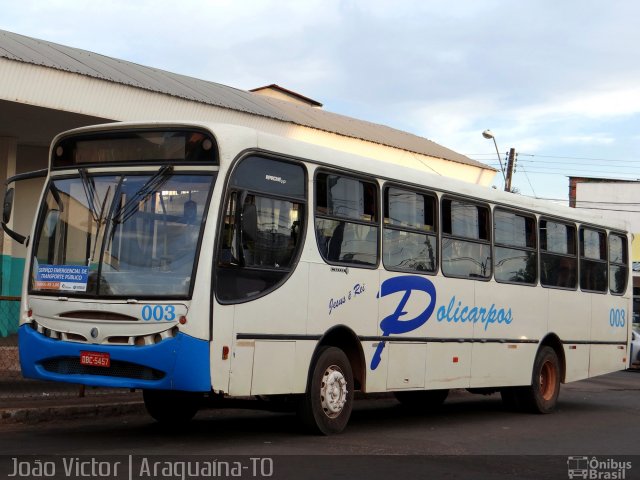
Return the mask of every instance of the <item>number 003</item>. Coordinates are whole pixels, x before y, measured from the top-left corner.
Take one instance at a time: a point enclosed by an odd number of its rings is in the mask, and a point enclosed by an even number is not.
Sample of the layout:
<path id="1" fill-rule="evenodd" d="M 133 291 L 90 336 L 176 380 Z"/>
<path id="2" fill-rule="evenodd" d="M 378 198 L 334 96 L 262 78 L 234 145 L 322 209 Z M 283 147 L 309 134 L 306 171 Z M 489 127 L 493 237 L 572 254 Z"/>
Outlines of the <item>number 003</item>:
<path id="1" fill-rule="evenodd" d="M 624 327 L 626 322 L 625 321 L 625 310 L 621 309 L 610 309 L 610 325 L 613 327 Z"/>
<path id="2" fill-rule="evenodd" d="M 176 319 L 175 310 L 175 306 L 171 305 L 145 305 L 142 309 L 141 315 L 143 320 L 146 321 L 152 320 L 159 321 L 165 320 L 166 321 L 171 321 Z"/>

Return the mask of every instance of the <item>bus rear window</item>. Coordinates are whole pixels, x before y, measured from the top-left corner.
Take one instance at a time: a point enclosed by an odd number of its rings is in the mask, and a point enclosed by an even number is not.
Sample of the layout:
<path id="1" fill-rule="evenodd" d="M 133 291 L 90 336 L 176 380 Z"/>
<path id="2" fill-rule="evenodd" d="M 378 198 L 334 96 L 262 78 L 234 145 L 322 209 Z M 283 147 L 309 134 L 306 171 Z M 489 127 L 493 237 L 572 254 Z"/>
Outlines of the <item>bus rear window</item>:
<path id="1" fill-rule="evenodd" d="M 130 131 L 85 134 L 63 138 L 53 147 L 51 164 L 52 168 L 67 168 L 77 166 L 83 166 L 111 164 L 136 164 L 152 162 L 157 163 L 167 162 L 176 163 L 218 164 L 218 156 L 215 140 L 210 134 L 199 130 L 128 130 Z"/>

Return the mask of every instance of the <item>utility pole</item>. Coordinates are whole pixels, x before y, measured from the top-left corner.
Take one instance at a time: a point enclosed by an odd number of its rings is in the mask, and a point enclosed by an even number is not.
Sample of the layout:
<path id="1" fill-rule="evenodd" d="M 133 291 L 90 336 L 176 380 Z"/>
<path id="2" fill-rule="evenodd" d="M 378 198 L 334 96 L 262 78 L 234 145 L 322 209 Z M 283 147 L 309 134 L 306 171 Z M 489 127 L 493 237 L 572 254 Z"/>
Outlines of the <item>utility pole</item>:
<path id="1" fill-rule="evenodd" d="M 505 183 L 505 191 L 511 192 L 512 186 L 512 180 L 514 168 L 515 158 L 515 148 L 510 148 L 507 164 L 507 167 Z"/>

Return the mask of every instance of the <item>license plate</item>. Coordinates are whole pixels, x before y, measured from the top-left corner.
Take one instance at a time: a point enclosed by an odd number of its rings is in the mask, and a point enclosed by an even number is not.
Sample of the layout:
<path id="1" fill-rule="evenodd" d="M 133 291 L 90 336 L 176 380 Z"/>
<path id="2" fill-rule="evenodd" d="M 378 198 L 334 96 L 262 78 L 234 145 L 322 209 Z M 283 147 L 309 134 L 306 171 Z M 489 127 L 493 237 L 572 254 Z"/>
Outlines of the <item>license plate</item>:
<path id="1" fill-rule="evenodd" d="M 110 367 L 110 357 L 109 353 L 93 352 L 88 352 L 84 351 L 80 353 L 80 363 L 81 365 L 101 367 Z"/>

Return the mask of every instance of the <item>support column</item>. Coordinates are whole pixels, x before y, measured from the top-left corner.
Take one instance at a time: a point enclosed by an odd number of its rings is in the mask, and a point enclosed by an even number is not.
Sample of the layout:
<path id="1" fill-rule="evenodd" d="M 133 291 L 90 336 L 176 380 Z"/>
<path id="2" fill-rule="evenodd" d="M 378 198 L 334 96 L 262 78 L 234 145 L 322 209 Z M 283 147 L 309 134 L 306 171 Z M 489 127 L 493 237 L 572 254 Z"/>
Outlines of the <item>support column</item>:
<path id="1" fill-rule="evenodd" d="M 24 258 L 15 258 L 13 254 L 18 252 L 18 247 L 9 236 L 2 232 L 0 235 L 2 239 L 0 246 L 0 296 L 5 297 L 20 296 L 22 272 L 24 265 Z M 0 199 L 4 198 L 6 188 L 5 183 L 6 179 L 16 174 L 17 152 L 17 139 L 10 137 L 0 137 Z M 18 326 L 19 302 L 1 299 L 0 304 L 0 337 L 5 337 L 17 331 Z M 11 220 L 8 224 L 9 228 L 13 226 L 13 215 Z"/>

